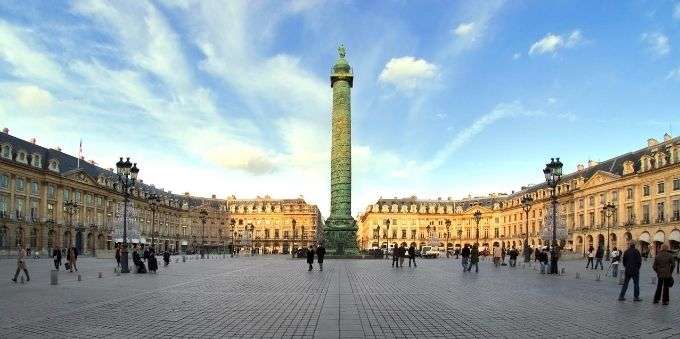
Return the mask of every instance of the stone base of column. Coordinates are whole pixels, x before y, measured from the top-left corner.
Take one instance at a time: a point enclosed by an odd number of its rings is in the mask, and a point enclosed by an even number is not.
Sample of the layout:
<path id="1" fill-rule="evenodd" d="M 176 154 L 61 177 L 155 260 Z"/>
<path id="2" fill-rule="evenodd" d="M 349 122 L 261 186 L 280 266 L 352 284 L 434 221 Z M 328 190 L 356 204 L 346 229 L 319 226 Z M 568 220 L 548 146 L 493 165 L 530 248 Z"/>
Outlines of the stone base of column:
<path id="1" fill-rule="evenodd" d="M 352 217 L 344 218 L 331 217 L 326 220 L 324 227 L 324 244 L 329 258 L 355 257 L 359 255 L 359 248 L 358 248 L 356 235 L 357 231 L 356 222 Z"/>

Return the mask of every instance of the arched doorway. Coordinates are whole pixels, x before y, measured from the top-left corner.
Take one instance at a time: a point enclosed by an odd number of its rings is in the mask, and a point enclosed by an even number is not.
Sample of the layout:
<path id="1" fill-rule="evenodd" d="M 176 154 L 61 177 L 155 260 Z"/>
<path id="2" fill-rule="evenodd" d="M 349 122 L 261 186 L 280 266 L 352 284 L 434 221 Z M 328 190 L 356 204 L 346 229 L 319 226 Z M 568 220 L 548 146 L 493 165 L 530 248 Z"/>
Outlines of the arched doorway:
<path id="1" fill-rule="evenodd" d="M 611 233 L 610 236 L 610 248 L 612 248 L 612 250 L 615 246 L 617 249 L 621 249 L 621 245 L 620 247 L 617 241 L 617 236 L 615 233 Z"/>
<path id="2" fill-rule="evenodd" d="M 105 238 L 103 234 L 99 234 L 97 238 L 97 246 L 95 247 L 102 249 L 106 247 L 106 243 Z"/>
<path id="3" fill-rule="evenodd" d="M 576 246 L 575 251 L 578 253 L 585 253 L 585 251 L 583 241 L 583 237 L 579 235 L 579 236 L 576 237 Z"/>
<path id="4" fill-rule="evenodd" d="M 77 250 L 78 253 L 83 253 L 83 232 L 81 231 L 77 231 L 76 234 L 76 239 L 75 246 Z"/>
<path id="5" fill-rule="evenodd" d="M 624 235 L 624 239 L 626 243 L 627 244 L 623 244 L 626 245 L 631 242 L 632 238 L 632 234 L 629 232 L 625 232 Z"/>
<path id="6" fill-rule="evenodd" d="M 86 239 L 86 244 L 85 246 L 87 251 L 91 251 L 90 255 L 91 254 L 93 256 L 95 255 L 94 251 L 95 251 L 94 247 L 95 243 L 95 238 L 93 233 L 91 232 L 89 232 Z"/>
<path id="7" fill-rule="evenodd" d="M 644 232 L 640 235 L 639 240 L 640 247 L 639 249 L 643 257 L 648 257 L 650 249 L 651 237 L 649 233 L 648 232 Z"/>
<path id="8" fill-rule="evenodd" d="M 602 234 L 598 234 L 597 237 L 597 247 L 600 248 L 605 246 L 605 236 Z"/>
<path id="9" fill-rule="evenodd" d="M 664 243 L 665 239 L 665 233 L 662 231 L 660 230 L 656 232 L 654 236 L 654 255 L 659 252 L 660 248 L 660 246 Z"/>
<path id="10" fill-rule="evenodd" d="M 592 246 L 594 249 L 594 239 L 592 235 L 587 235 L 586 239 L 587 241 L 587 250 L 591 248 Z"/>
<path id="11" fill-rule="evenodd" d="M 63 235 L 62 244 L 62 248 L 69 248 L 71 244 L 71 232 L 69 231 L 65 231 Z"/>
<path id="12" fill-rule="evenodd" d="M 37 249 L 38 245 L 38 232 L 37 228 L 33 227 L 30 232 L 30 239 L 29 243 L 30 248 L 34 251 Z"/>

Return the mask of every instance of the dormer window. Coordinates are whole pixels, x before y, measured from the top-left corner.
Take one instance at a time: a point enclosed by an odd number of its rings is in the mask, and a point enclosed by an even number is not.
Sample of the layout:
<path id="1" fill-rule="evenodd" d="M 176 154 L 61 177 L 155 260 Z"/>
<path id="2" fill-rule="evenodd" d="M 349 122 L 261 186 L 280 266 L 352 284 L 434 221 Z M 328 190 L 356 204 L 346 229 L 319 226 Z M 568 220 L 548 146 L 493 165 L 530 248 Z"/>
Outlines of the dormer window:
<path id="1" fill-rule="evenodd" d="M 38 154 L 32 154 L 31 159 L 31 164 L 33 167 L 37 167 L 40 168 L 41 166 L 41 156 Z"/>
<path id="2" fill-rule="evenodd" d="M 2 157 L 7 159 L 11 159 L 11 152 L 12 150 L 11 145 L 5 144 L 6 145 L 2 145 L 1 151 L 1 155 Z"/>
<path id="3" fill-rule="evenodd" d="M 28 160 L 27 159 L 27 154 L 25 151 L 21 150 L 17 153 L 16 161 L 19 162 L 26 164 L 27 164 Z"/>
<path id="4" fill-rule="evenodd" d="M 59 172 L 59 163 L 56 159 L 52 159 L 49 161 L 48 168 L 50 171 Z"/>

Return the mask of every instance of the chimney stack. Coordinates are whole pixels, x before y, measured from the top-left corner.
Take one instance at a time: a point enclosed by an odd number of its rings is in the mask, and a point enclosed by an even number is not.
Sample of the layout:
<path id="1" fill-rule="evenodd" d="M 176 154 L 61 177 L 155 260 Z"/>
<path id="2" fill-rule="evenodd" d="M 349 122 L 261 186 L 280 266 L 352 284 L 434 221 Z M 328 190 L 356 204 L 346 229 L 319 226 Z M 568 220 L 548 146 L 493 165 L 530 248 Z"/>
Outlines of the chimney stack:
<path id="1" fill-rule="evenodd" d="M 212 199 L 216 199 L 216 195 L 214 194 L 212 194 Z"/>
<path id="2" fill-rule="evenodd" d="M 6 134 L 9 134 L 9 130 L 6 126 L 5 128 L 3 128 L 2 132 Z"/>
<path id="3" fill-rule="evenodd" d="M 185 192 L 184 195 L 185 196 L 189 197 L 190 195 L 190 193 L 189 192 Z"/>
<path id="4" fill-rule="evenodd" d="M 668 141 L 672 139 L 672 137 L 669 133 L 665 133 L 664 136 L 663 141 L 664 139 L 664 142 Z"/>
<path id="5" fill-rule="evenodd" d="M 598 164 L 598 162 L 593 160 L 588 160 L 588 168 L 590 168 Z"/>
<path id="6" fill-rule="evenodd" d="M 36 138 L 32 138 L 31 137 L 30 142 L 35 145 L 36 143 Z"/>
<path id="7" fill-rule="evenodd" d="M 656 139 L 652 138 L 651 138 L 647 140 L 647 144 L 649 148 L 650 147 L 658 145 L 658 141 Z"/>
<path id="8" fill-rule="evenodd" d="M 577 167 L 577 171 L 581 171 L 584 170 L 584 165 L 582 164 L 578 164 Z"/>
<path id="9" fill-rule="evenodd" d="M 56 150 L 60 152 L 62 151 L 62 148 L 59 146 L 57 146 Z"/>

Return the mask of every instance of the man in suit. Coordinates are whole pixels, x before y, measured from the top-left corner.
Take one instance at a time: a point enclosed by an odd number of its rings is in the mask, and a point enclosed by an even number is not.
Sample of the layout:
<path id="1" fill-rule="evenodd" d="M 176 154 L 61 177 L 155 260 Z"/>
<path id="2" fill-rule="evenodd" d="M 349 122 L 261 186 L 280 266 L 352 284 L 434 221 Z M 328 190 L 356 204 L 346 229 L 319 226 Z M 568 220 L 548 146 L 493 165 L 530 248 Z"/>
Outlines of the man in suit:
<path id="1" fill-rule="evenodd" d="M 642 301 L 639 297 L 639 270 L 641 266 L 642 260 L 641 254 L 635 247 L 635 243 L 631 241 L 630 246 L 623 254 L 623 265 L 625 269 L 625 279 L 619 297 L 618 301 L 624 301 L 629 282 L 632 278 L 634 283 L 634 301 Z"/>

